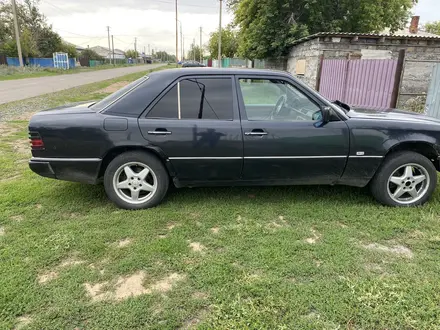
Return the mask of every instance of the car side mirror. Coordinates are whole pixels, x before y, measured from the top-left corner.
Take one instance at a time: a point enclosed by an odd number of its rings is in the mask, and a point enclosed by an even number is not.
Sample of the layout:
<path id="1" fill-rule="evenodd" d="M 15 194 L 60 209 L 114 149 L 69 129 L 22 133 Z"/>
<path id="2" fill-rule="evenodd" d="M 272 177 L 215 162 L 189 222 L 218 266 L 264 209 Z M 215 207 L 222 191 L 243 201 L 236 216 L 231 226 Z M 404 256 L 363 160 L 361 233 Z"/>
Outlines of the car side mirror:
<path id="1" fill-rule="evenodd" d="M 329 122 L 331 117 L 331 108 L 327 106 L 323 106 L 322 109 L 322 118 L 323 124 L 325 124 Z"/>
<path id="2" fill-rule="evenodd" d="M 314 114 L 314 118 L 317 120 L 314 125 L 316 127 L 321 127 L 330 122 L 331 116 L 331 108 L 327 106 L 323 106 L 322 108 L 321 106 L 321 111 L 319 111 Z"/>

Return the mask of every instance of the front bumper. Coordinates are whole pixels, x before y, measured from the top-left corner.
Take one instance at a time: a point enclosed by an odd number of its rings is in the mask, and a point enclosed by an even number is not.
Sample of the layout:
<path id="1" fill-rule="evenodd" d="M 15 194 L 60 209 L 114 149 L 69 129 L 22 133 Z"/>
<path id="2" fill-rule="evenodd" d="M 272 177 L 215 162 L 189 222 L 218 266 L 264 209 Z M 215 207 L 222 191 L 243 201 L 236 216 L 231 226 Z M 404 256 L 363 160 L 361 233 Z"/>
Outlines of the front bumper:
<path id="1" fill-rule="evenodd" d="M 32 157 L 29 162 L 29 166 L 31 170 L 39 175 L 44 177 L 68 181 L 78 182 L 92 184 L 96 184 L 97 182 L 102 160 L 93 158 L 44 158 Z"/>

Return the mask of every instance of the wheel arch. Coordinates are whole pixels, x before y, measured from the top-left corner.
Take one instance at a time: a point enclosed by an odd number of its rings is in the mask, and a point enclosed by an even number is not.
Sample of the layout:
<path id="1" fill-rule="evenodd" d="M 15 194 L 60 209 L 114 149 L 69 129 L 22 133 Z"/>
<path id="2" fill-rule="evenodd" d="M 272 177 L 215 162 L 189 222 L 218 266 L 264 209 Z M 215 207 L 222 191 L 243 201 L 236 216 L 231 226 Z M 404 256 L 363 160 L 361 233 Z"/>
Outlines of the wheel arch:
<path id="1" fill-rule="evenodd" d="M 175 175 L 171 165 L 163 151 L 157 148 L 150 146 L 146 146 L 128 145 L 126 146 L 117 146 L 107 151 L 102 160 L 101 163 L 98 175 L 98 179 L 102 178 L 108 166 L 114 158 L 123 153 L 131 151 L 140 151 L 151 154 L 158 158 L 162 163 L 171 178 Z"/>
<path id="2" fill-rule="evenodd" d="M 440 152 L 440 148 L 436 147 L 436 145 L 432 143 L 424 141 L 404 141 L 396 144 L 391 147 L 388 151 L 384 158 L 384 161 L 390 155 L 397 152 L 407 151 L 411 151 L 416 152 L 426 157 L 432 161 L 437 171 L 440 171 L 440 164 L 439 160 Z"/>

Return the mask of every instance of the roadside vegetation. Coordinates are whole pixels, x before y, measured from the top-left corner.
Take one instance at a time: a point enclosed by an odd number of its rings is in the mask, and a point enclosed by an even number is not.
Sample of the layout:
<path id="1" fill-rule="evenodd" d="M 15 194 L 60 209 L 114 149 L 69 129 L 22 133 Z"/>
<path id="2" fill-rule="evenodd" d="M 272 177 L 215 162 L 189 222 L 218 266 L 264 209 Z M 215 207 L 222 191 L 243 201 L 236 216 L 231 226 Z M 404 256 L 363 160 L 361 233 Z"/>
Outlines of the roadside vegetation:
<path id="1" fill-rule="evenodd" d="M 190 329 L 431 329 L 440 327 L 440 281 L 440 189 L 436 191 L 431 202 L 422 208 L 389 208 L 378 205 L 366 190 L 346 187 L 280 187 L 177 189 L 170 192 L 164 203 L 153 209 L 133 212 L 118 209 L 107 200 L 102 186 L 92 186 L 46 179 L 32 173 L 26 164 L 30 156 L 27 138 L 27 124 L 31 113 L 50 107 L 105 97 L 114 88 L 140 77 L 143 72 L 27 100 L 0 105 L 0 329 L 43 329 Z"/>
<path id="2" fill-rule="evenodd" d="M 0 65 L 0 81 L 5 80 L 9 80 L 29 78 L 34 78 L 46 76 L 51 76 L 65 74 L 71 74 L 78 73 L 101 70 L 117 68 L 122 67 L 132 66 L 136 64 L 118 64 L 116 65 L 107 64 L 91 67 L 77 67 L 67 70 L 60 69 L 56 68 L 51 68 L 36 66 L 32 66 L 18 67 L 12 66 Z"/>

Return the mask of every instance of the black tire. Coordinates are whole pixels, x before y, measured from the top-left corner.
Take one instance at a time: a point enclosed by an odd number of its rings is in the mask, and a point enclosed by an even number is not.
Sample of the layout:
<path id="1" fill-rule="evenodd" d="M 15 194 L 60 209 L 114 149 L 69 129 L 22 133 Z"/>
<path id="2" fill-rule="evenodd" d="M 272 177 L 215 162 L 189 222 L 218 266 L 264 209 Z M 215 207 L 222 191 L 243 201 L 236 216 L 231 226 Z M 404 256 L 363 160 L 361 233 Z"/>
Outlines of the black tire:
<path id="1" fill-rule="evenodd" d="M 146 152 L 138 151 L 134 151 L 130 152 L 126 152 L 117 156 L 107 167 L 104 176 L 104 185 L 107 196 L 112 201 L 120 208 L 133 210 L 151 208 L 156 206 L 161 203 L 167 192 L 169 185 L 169 176 L 162 162 L 155 156 Z M 136 189 L 131 186 L 130 189 L 118 190 L 114 185 L 114 180 L 118 180 L 120 175 L 124 175 L 122 167 L 133 163 L 138 164 L 142 164 L 149 168 L 148 180 L 152 181 L 154 186 L 154 180 L 157 180 L 156 187 L 156 191 L 152 192 L 143 191 L 142 194 L 149 195 L 142 198 L 149 198 L 143 202 L 141 201 L 131 203 L 123 198 L 132 193 L 131 189 Z M 135 168 L 142 168 L 135 165 L 131 165 Z M 131 179 L 127 177 L 127 182 L 133 182 L 128 179 Z M 136 183 L 136 185 L 142 186 L 142 184 Z M 137 189 L 143 190 L 139 186 Z M 114 178 L 116 174 L 118 178 Z M 140 197 L 141 192 L 138 193 Z"/>
<path id="2" fill-rule="evenodd" d="M 390 154 L 384 161 L 384 162 L 376 173 L 370 184 L 371 191 L 376 200 L 384 205 L 391 206 L 404 206 L 408 207 L 422 205 L 428 201 L 432 195 L 437 185 L 437 170 L 431 161 L 424 156 L 418 153 L 410 151 L 403 151 Z M 389 181 L 388 181 L 394 172 L 403 166 L 408 164 L 414 164 L 420 166 L 426 170 L 427 176 L 429 176 L 429 183 L 426 184 L 426 189 L 423 196 L 413 202 L 409 201 L 405 202 L 398 202 L 390 196 Z M 408 195 L 403 195 L 407 197 L 412 198 Z"/>

